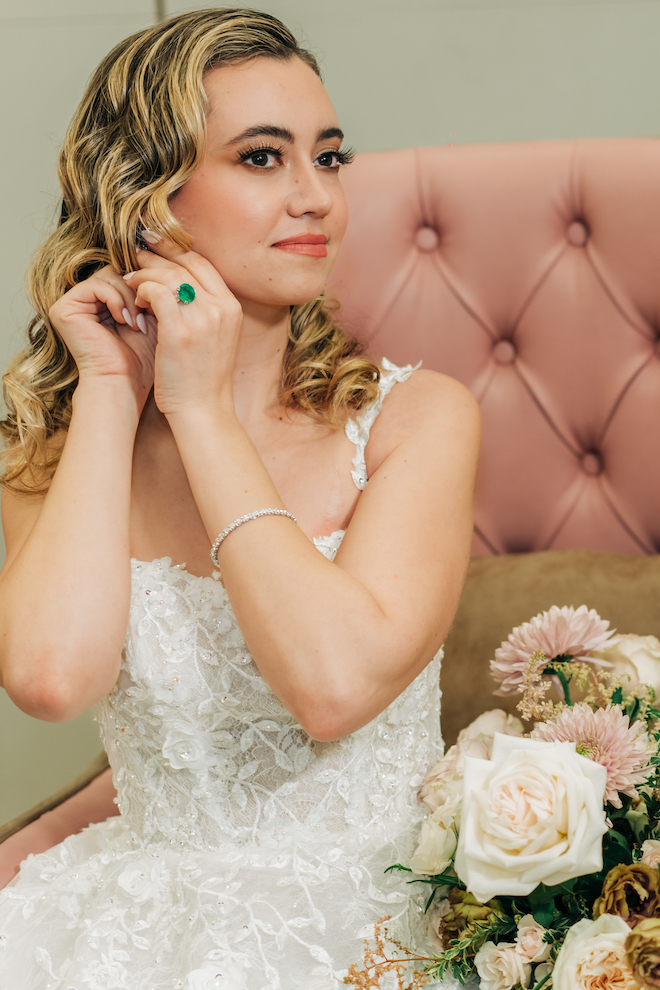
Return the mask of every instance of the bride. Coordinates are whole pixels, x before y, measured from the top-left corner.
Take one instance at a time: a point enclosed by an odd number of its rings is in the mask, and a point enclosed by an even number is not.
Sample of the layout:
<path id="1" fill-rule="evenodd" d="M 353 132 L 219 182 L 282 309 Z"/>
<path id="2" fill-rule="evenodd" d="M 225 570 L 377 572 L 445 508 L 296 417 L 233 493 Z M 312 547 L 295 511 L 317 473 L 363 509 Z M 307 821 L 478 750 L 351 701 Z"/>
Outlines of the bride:
<path id="1" fill-rule="evenodd" d="M 62 222 L 36 256 L 30 283 L 36 310 L 27 348 L 4 376 L 8 403 L 3 508 L 8 558 L 0 576 L 0 671 L 5 691 L 25 713 L 50 721 L 68 721 L 94 704 L 121 811 L 27 860 L 0 896 L 0 968 L 3 986 L 17 990 L 283 990 L 339 987 L 349 965 L 362 959 L 361 941 L 383 914 L 403 941 L 416 937 L 405 884 L 382 870 L 410 856 L 422 811 L 415 798 L 419 771 L 439 755 L 439 650 L 456 610 L 468 561 L 480 426 L 475 402 L 462 386 L 440 374 L 369 362 L 335 322 L 322 297 L 348 218 L 339 175 L 351 158 L 313 57 L 270 15 L 238 9 L 190 12 L 119 43 L 97 69 L 66 136 L 61 156 Z"/>

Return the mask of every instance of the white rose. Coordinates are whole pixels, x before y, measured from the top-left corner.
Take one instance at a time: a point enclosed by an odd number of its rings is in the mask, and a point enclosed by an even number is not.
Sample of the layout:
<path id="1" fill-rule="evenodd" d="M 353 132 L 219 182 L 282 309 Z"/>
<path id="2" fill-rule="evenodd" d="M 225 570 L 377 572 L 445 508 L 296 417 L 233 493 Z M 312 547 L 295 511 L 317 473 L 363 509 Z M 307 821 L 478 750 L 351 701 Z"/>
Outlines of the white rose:
<path id="1" fill-rule="evenodd" d="M 544 942 L 543 939 L 546 929 L 535 921 L 532 915 L 525 915 L 517 923 L 518 932 L 516 942 L 516 950 L 530 963 L 538 963 L 547 960 L 550 950 L 550 943 Z"/>
<path id="2" fill-rule="evenodd" d="M 239 963 L 228 961 L 218 961 L 216 962 L 208 962 L 204 966 L 189 973 L 187 979 L 186 990 L 244 990 L 246 979 L 244 968 Z"/>
<path id="3" fill-rule="evenodd" d="M 171 766 L 176 769 L 188 769 L 194 771 L 202 771 L 215 762 L 211 739 L 203 732 L 181 728 L 168 731 L 162 749 L 163 756 L 167 759 Z"/>
<path id="4" fill-rule="evenodd" d="M 456 743 L 428 773 L 419 793 L 419 798 L 429 805 L 433 811 L 441 807 L 458 792 L 462 794 L 462 781 L 465 755 L 489 760 L 495 733 L 520 736 L 524 732 L 522 721 L 498 708 L 481 714 L 467 727 L 460 732 Z"/>
<path id="5" fill-rule="evenodd" d="M 117 880 L 118 885 L 138 903 L 143 903 L 150 899 L 158 898 L 160 881 L 162 870 L 162 865 L 148 860 L 140 860 L 125 868 Z"/>
<path id="6" fill-rule="evenodd" d="M 456 829 L 454 825 L 455 817 L 458 806 L 458 794 L 453 802 L 448 802 L 422 823 L 417 847 L 409 863 L 410 868 L 414 873 L 432 875 L 440 874 L 450 866 L 456 849 L 457 841 Z"/>
<path id="7" fill-rule="evenodd" d="M 447 763 L 440 762 L 434 766 L 425 780 L 418 794 L 419 799 L 423 801 L 434 811 L 438 810 L 462 795 L 462 764 L 461 773 L 457 772 L 457 768 L 448 762 L 456 747 L 452 747 L 446 757 Z"/>
<path id="8" fill-rule="evenodd" d="M 495 734 L 522 736 L 524 731 L 523 723 L 516 717 L 500 709 L 495 709 L 483 713 L 479 716 L 466 728 L 459 733 L 456 745 L 461 754 L 484 759 L 490 759 Z"/>
<path id="9" fill-rule="evenodd" d="M 541 882 L 551 886 L 602 869 L 602 835 L 608 830 L 603 805 L 607 773 L 605 767 L 577 754 L 573 742 L 545 742 L 496 734 L 490 762 L 466 757 L 465 762 L 461 826 L 455 862 L 456 873 L 478 900 L 484 902 L 497 895 L 526 896 Z"/>
<path id="10" fill-rule="evenodd" d="M 648 839 L 650 840 L 645 840 L 641 847 L 641 862 L 644 864 L 652 867 L 660 864 L 660 841 Z"/>
<path id="11" fill-rule="evenodd" d="M 554 965 L 549 962 L 543 962 L 534 968 L 534 985 L 535 985 L 542 981 L 546 976 L 550 976 L 553 972 Z M 553 984 L 551 979 L 544 984 L 544 990 L 550 990 Z"/>
<path id="12" fill-rule="evenodd" d="M 529 987 L 531 972 L 531 965 L 517 952 L 514 944 L 486 942 L 476 955 L 474 962 L 480 981 L 481 990 L 509 990 L 518 985 Z"/>
<path id="13" fill-rule="evenodd" d="M 614 636 L 606 649 L 593 653 L 594 657 L 611 663 L 617 672 L 629 674 L 631 680 L 630 687 L 634 690 L 642 684 L 646 684 L 652 687 L 660 697 L 660 642 L 654 635 L 644 636 L 632 634 Z"/>
<path id="14" fill-rule="evenodd" d="M 631 930 L 621 917 L 613 915 L 602 915 L 595 921 L 583 919 L 569 929 L 555 963 L 553 973 L 553 990 L 629 990 L 639 990 L 639 986 L 625 962 L 625 942 Z"/>

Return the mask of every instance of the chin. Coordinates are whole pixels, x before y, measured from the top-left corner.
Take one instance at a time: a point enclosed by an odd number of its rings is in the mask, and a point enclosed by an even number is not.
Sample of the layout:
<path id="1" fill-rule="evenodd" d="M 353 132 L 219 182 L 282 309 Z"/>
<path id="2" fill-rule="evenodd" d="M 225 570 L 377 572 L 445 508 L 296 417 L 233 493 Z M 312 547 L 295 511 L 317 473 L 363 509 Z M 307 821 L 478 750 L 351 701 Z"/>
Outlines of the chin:
<path id="1" fill-rule="evenodd" d="M 228 286 L 240 301 L 268 307 L 286 307 L 303 305 L 312 301 L 322 294 L 326 286 L 326 278 L 322 279 L 305 280 L 305 284 L 287 285 L 280 282 L 276 290 L 271 282 L 260 291 L 253 284 L 249 287 L 235 286 Z"/>

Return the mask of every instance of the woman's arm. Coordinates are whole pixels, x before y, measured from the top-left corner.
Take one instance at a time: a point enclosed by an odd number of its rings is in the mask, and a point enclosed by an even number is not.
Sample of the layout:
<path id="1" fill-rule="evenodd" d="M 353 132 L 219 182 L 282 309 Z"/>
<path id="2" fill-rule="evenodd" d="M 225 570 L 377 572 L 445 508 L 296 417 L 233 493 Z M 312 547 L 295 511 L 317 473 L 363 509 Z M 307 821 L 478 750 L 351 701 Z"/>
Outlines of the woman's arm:
<path id="1" fill-rule="evenodd" d="M 429 372 L 396 387 L 377 426 L 388 440 L 382 461 L 361 498 L 334 565 L 324 558 L 299 528 L 284 517 L 263 517 L 235 530 L 219 550 L 223 580 L 250 651 L 268 684 L 313 738 L 331 739 L 353 732 L 383 710 L 424 667 L 445 637 L 457 606 L 469 559 L 474 484 L 480 439 L 480 417 L 475 401 L 462 385 Z M 210 541 L 235 518 L 266 507 L 284 508 L 275 486 L 234 411 L 231 375 L 241 322 L 236 302 L 211 264 L 162 240 L 156 249 L 161 257 L 142 253 L 138 257 L 146 267 L 129 278 L 141 306 L 150 305 L 159 320 L 159 343 L 156 359 L 155 398 L 170 425 Z M 194 282 L 199 297 L 185 310 L 177 302 L 172 288 L 183 281 Z"/>
<path id="2" fill-rule="evenodd" d="M 80 378 L 73 399 L 73 413 L 60 462 L 45 499 L 3 493 L 3 522 L 7 543 L 7 559 L 0 575 L 0 681 L 13 701 L 26 713 L 52 722 L 69 720 L 106 695 L 116 680 L 127 623 L 130 595 L 129 513 L 133 445 L 141 409 L 150 389 L 153 373 L 154 330 L 151 339 L 122 325 L 122 310 L 131 305 L 134 320 L 137 311 L 133 294 L 115 273 L 81 282 L 53 307 L 51 317 L 76 359 Z"/>
<path id="3" fill-rule="evenodd" d="M 326 560 L 297 526 L 284 517 L 263 517 L 239 528 L 229 536 L 219 551 L 223 580 L 252 656 L 272 689 L 313 737 L 326 740 L 346 735 L 369 721 L 394 700 L 434 655 L 449 631 L 467 572 L 473 521 L 473 495 L 480 436 L 480 418 L 475 402 L 463 387 L 441 376 L 419 374 L 395 389 L 382 412 L 379 434 L 397 432 L 400 438 L 370 480 L 361 497 L 334 564 Z M 256 451 L 238 422 L 216 406 L 186 408 L 168 416 L 198 506 L 210 538 L 235 518 L 263 507 L 282 507 L 282 502 Z"/>

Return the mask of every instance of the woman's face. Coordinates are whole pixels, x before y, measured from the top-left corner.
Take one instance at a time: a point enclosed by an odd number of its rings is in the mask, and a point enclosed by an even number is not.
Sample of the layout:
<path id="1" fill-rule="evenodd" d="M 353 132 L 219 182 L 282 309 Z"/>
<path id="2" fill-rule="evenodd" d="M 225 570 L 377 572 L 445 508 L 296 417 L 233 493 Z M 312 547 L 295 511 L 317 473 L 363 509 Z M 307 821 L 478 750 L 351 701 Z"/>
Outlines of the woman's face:
<path id="1" fill-rule="evenodd" d="M 320 80 L 298 57 L 285 62 L 260 57 L 248 63 L 214 68 L 204 79 L 210 103 L 205 160 L 169 203 L 173 212 L 193 238 L 193 249 L 211 262 L 240 301 L 282 307 L 309 301 L 321 293 L 338 252 L 347 222 L 347 206 L 339 179 L 341 134 L 332 105 Z"/>

